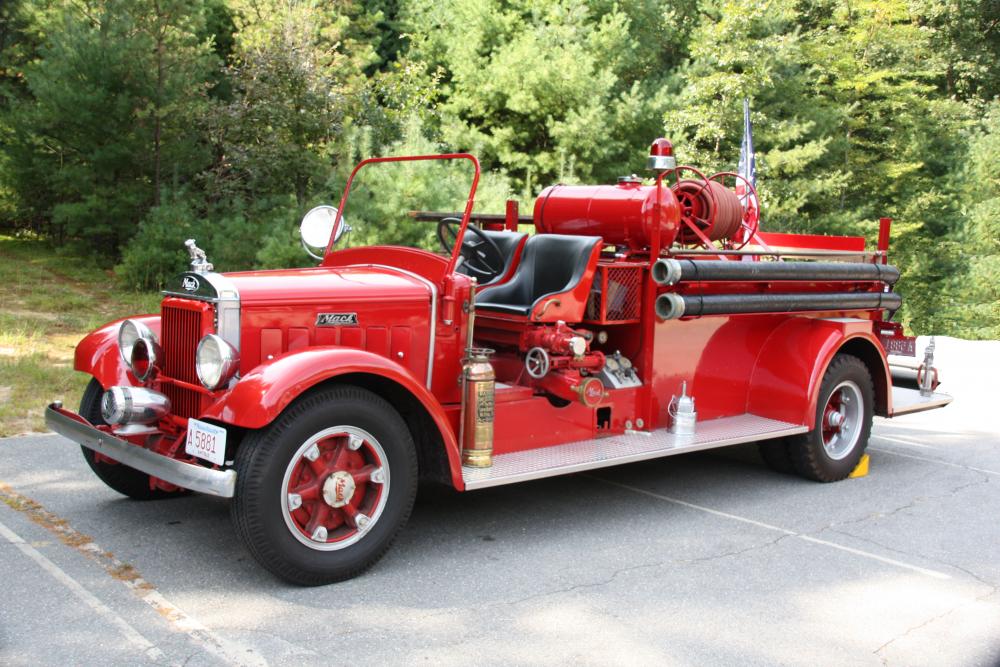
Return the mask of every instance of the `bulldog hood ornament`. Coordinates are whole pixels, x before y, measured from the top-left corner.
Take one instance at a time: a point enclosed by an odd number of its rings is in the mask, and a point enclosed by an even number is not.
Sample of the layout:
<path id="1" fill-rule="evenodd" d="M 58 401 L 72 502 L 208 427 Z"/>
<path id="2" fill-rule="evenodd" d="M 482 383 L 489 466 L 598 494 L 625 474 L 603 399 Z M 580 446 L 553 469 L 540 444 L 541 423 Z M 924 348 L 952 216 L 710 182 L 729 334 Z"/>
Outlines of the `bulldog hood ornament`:
<path id="1" fill-rule="evenodd" d="M 185 241 L 185 245 L 190 255 L 191 259 L 190 263 L 192 272 L 203 273 L 211 272 L 214 267 L 208 260 L 205 251 L 197 247 L 194 239 L 189 239 Z"/>

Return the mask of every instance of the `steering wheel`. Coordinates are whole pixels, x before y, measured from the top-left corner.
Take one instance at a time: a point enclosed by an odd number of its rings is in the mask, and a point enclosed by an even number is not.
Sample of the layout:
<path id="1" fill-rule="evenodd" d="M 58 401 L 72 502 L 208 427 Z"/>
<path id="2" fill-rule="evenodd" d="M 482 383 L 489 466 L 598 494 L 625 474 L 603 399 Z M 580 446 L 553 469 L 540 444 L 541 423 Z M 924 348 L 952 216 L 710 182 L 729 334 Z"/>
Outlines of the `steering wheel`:
<path id="1" fill-rule="evenodd" d="M 466 233 L 459 253 L 464 260 L 464 265 L 472 275 L 490 280 L 502 273 L 505 263 L 503 255 L 496 243 L 480 229 L 470 224 L 466 229 Z M 461 224 L 461 220 L 457 218 L 444 218 L 438 222 L 437 231 L 437 237 L 444 251 L 450 253 L 454 246 Z M 470 231 L 475 238 L 469 238 Z"/>

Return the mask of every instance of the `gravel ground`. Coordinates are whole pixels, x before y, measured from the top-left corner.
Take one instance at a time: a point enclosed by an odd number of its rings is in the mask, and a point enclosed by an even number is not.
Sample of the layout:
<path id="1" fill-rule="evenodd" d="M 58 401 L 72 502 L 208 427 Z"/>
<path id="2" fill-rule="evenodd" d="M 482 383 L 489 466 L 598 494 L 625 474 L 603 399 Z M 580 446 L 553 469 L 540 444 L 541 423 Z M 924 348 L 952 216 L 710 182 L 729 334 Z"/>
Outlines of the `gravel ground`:
<path id="1" fill-rule="evenodd" d="M 1000 664 L 1000 427 L 992 417 L 1000 372 L 1000 344 L 937 339 L 944 386 L 957 400 L 948 408 L 891 421 L 877 420 L 871 444 L 871 475 L 828 486 L 774 473 L 763 466 L 751 445 L 464 494 L 441 492 L 422 497 L 396 546 L 371 572 L 353 581 L 316 589 L 288 587 L 259 569 L 234 538 L 226 501 L 200 496 L 144 503 L 123 500 L 92 476 L 77 448 L 55 434 L 0 439 L 0 663 L 7 665 L 68 664 L 538 664 L 542 663 L 696 665 L 995 665 Z"/>

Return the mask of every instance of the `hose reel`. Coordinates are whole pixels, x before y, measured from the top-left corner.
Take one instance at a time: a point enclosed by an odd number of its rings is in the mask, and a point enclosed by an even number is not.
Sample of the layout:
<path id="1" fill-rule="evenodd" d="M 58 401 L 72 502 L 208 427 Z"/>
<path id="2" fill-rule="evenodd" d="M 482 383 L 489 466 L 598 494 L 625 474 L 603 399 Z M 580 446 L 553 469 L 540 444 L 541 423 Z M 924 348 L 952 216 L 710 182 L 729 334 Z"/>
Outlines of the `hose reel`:
<path id="1" fill-rule="evenodd" d="M 759 214 L 757 194 L 752 184 L 736 172 L 720 172 L 706 178 L 691 167 L 678 167 L 676 171 L 686 170 L 694 172 L 699 177 L 680 179 L 670 187 L 679 201 L 681 212 L 681 228 L 676 238 L 681 244 L 712 246 L 713 242 L 721 242 L 724 248 L 739 249 L 748 244 L 757 231 L 759 224 Z M 732 190 L 724 184 L 728 178 L 736 181 Z"/>

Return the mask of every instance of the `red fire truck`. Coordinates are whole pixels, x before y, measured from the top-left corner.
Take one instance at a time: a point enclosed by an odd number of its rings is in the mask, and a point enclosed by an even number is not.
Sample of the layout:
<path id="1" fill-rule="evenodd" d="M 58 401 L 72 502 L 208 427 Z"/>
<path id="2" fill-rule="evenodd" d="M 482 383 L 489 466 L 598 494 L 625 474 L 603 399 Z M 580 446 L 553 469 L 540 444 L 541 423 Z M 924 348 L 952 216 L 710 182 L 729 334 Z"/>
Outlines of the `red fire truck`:
<path id="1" fill-rule="evenodd" d="M 374 158 L 362 161 L 351 174 L 338 207 L 320 206 L 306 214 L 301 229 L 303 244 L 319 265 L 305 269 L 217 273 L 194 241 L 187 241 L 192 266 L 165 290 L 160 312 L 110 323 L 87 336 L 76 349 L 75 368 L 92 376 L 77 414 L 54 402 L 45 410 L 49 427 L 81 445 L 88 465 L 109 487 L 133 499 L 153 499 L 194 491 L 230 498 L 236 532 L 262 566 L 290 582 L 313 586 L 356 576 L 382 556 L 409 516 L 420 480 L 434 480 L 464 491 L 755 441 L 769 466 L 826 483 L 848 477 L 864 455 L 874 415 L 890 417 L 946 405 L 929 352 L 913 387 L 895 386 L 886 353 L 914 354 L 914 343 L 891 318 L 902 302 L 893 287 L 900 273 L 887 262 L 889 220 L 883 220 L 876 248 L 867 248 L 864 238 L 765 233 L 758 229 L 757 196 L 749 182 L 730 172 L 706 176 L 694 167 L 676 165 L 670 142 L 658 138 L 649 151 L 651 178 L 623 177 L 614 185 L 548 187 L 536 198 L 532 216 L 520 216 L 516 201 L 502 214 L 473 213 L 480 164 L 469 154 Z M 345 212 L 358 171 L 381 162 L 465 160 L 473 176 L 464 212 L 402 211 L 412 225 L 435 221 L 440 248 L 363 245 Z"/>

